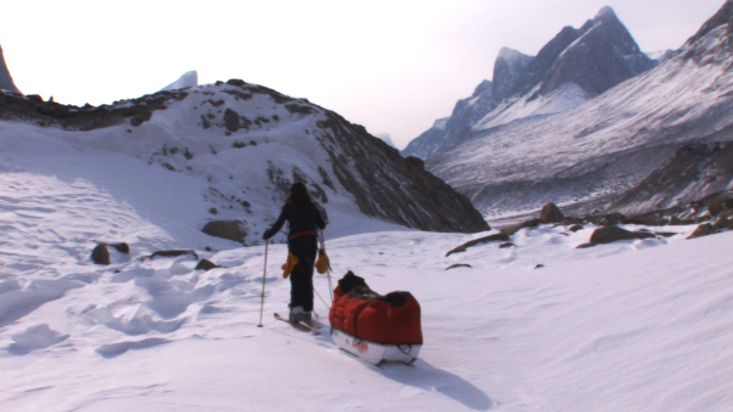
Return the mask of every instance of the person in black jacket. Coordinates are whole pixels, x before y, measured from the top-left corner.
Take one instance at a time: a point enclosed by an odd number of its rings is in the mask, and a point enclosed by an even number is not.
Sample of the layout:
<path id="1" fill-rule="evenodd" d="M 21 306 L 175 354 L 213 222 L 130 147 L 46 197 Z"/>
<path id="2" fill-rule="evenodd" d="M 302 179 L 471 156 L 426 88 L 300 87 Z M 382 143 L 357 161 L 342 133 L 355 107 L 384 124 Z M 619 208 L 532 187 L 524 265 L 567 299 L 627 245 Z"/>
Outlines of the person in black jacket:
<path id="1" fill-rule="evenodd" d="M 326 224 L 314 202 L 312 201 L 304 184 L 297 182 L 291 186 L 288 198 L 277 220 L 263 235 L 263 239 L 268 240 L 276 234 L 282 227 L 285 221 L 289 222 L 288 251 L 299 259 L 290 277 L 291 287 L 290 314 L 290 320 L 297 322 L 310 322 L 313 308 L 313 272 L 316 255 L 318 248 L 318 235 L 317 230 L 323 230 Z"/>

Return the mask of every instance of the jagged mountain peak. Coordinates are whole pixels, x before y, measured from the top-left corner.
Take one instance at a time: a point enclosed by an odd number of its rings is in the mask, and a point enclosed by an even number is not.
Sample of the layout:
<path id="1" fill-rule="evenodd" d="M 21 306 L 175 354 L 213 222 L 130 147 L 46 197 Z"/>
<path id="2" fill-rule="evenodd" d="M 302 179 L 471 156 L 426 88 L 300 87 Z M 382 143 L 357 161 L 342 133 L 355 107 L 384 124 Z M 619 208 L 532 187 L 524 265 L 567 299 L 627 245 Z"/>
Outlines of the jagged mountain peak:
<path id="1" fill-rule="evenodd" d="M 504 47 L 500 51 L 495 63 L 493 71 L 493 92 L 495 100 L 502 100 L 510 96 L 515 89 L 517 84 L 526 71 L 528 66 L 533 61 L 533 56 L 526 55 L 516 50 L 510 48 Z"/>
<path id="2" fill-rule="evenodd" d="M 515 49 L 507 47 L 502 47 L 500 50 L 496 59 L 496 62 L 503 61 L 507 61 L 505 62 L 511 63 L 517 60 L 517 59 L 521 59 L 526 57 L 530 57 Z"/>
<path id="3" fill-rule="evenodd" d="M 468 139 L 474 134 L 525 118 L 556 113 L 570 109 L 653 67 L 657 63 L 641 51 L 631 35 L 611 7 L 604 7 L 579 29 L 569 26 L 564 27 L 533 57 L 507 47 L 501 48 L 494 65 L 491 91 L 486 88 L 488 81 L 482 82 L 471 97 L 458 101 L 444 131 L 434 128 L 418 137 L 409 144 L 404 153 L 428 159 Z"/>
<path id="4" fill-rule="evenodd" d="M 606 20 L 619 20 L 617 15 L 612 7 L 608 6 L 603 6 L 599 11 L 595 17 L 594 20 L 599 20 L 597 21 Z"/>
<path id="5" fill-rule="evenodd" d="M 605 6 L 591 19 L 585 22 L 579 31 L 580 37 L 587 33 L 600 27 L 610 27 L 611 30 L 618 30 L 624 32 L 628 32 L 625 26 L 613 9 L 609 6 Z"/>
<path id="6" fill-rule="evenodd" d="M 0 90 L 4 90 L 20 94 L 22 93 L 19 90 L 15 85 L 5 62 L 2 48 L 0 45 Z"/>
<path id="7" fill-rule="evenodd" d="M 546 95 L 568 83 L 574 83 L 592 95 L 601 94 L 612 87 L 653 67 L 656 63 L 643 53 L 627 29 L 612 10 L 608 7 L 601 10 L 595 18 L 585 23 L 574 40 L 560 53 L 544 79 L 538 94 Z"/>

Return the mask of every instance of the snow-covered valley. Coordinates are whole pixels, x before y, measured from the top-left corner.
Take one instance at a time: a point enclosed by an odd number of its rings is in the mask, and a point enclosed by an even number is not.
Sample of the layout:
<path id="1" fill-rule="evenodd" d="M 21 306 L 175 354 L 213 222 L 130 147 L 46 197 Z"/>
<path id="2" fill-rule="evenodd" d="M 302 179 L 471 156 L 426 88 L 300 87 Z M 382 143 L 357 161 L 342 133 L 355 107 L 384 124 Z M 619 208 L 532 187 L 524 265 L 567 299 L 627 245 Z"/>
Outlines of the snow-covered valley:
<path id="1" fill-rule="evenodd" d="M 0 282 L 0 410 L 103 411 L 382 410 L 485 410 L 530 411 L 565 410 L 725 411 L 733 401 L 733 350 L 729 346 L 733 321 L 732 232 L 686 241 L 693 226 L 674 226 L 658 229 L 679 233 L 671 237 L 620 242 L 577 250 L 591 236 L 592 225 L 573 233 L 564 226 L 543 225 L 514 233 L 511 248 L 489 243 L 446 257 L 446 251 L 478 235 L 427 233 L 363 220 L 351 234 L 326 231 L 334 279 L 352 269 L 378 291 L 410 290 L 421 303 L 425 345 L 415 365 L 370 366 L 335 348 L 327 332 L 315 338 L 271 318 L 274 311 L 286 311 L 290 285 L 278 272 L 287 252 L 284 244 L 271 245 L 268 257 L 264 327 L 258 328 L 265 246 L 240 247 L 236 243 L 203 235 L 194 222 L 202 201 L 195 193 L 200 181 L 127 156 L 90 150 L 78 153 L 17 146 L 3 150 L 0 192 L 0 225 L 3 229 Z M 113 254 L 111 266 L 94 265 L 88 257 L 96 241 L 126 241 L 131 255 Z M 142 259 L 159 249 L 189 248 L 222 267 L 204 272 L 195 270 L 193 257 Z M 330 293 L 327 278 L 316 274 L 316 310 L 325 324 Z M 453 264 L 472 265 L 447 270 Z"/>

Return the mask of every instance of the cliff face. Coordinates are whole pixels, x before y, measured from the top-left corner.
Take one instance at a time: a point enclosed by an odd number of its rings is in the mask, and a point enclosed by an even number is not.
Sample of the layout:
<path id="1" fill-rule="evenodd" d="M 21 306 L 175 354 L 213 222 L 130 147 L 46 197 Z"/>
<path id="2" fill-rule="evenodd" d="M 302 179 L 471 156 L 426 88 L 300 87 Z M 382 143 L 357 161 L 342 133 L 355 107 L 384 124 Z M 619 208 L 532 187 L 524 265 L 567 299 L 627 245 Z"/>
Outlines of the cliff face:
<path id="1" fill-rule="evenodd" d="M 14 83 L 6 64 L 1 46 L 0 48 L 0 89 L 20 94 L 20 92 Z"/>

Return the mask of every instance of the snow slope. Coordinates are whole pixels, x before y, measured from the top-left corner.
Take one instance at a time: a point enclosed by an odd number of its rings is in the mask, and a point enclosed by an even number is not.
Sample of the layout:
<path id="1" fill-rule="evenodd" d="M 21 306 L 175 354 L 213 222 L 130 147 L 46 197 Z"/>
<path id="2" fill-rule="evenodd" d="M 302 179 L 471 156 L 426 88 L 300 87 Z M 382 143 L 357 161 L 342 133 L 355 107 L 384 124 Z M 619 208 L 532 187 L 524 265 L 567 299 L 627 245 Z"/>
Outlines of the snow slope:
<path id="1" fill-rule="evenodd" d="M 665 228 L 680 233 L 672 238 L 631 241 L 585 249 L 574 248 L 588 240 L 592 227 L 573 233 L 562 227 L 543 226 L 515 233 L 510 249 L 488 243 L 445 258 L 445 252 L 473 236 L 394 230 L 337 237 L 338 229 L 325 231 L 335 277 L 352 269 L 378 291 L 411 290 L 422 304 L 425 344 L 416 365 L 367 366 L 334 347 L 327 334 L 315 338 L 270 318 L 273 311 L 285 311 L 290 286 L 277 273 L 287 251 L 284 244 L 269 247 L 264 327 L 258 328 L 264 258 L 262 246 L 232 248 L 233 244 L 205 237 L 182 221 L 198 214 L 200 180 L 127 157 L 89 149 L 81 153 L 64 145 L 39 145 L 30 130 L 27 138 L 4 142 L 0 175 L 0 361 L 0 409 L 10 411 L 191 411 L 380 410 L 619 411 L 726 411 L 733 401 L 733 348 L 729 345 L 733 323 L 733 258 L 730 254 L 733 232 L 690 241 L 683 240 L 693 227 Z M 131 244 L 132 256 L 114 255 L 112 266 L 93 266 L 88 257 L 95 240 L 124 240 Z M 193 270 L 196 261 L 188 256 L 140 260 L 159 248 L 197 245 L 197 253 L 224 267 L 206 272 Z M 327 278 L 316 276 L 316 310 L 324 318 L 329 297 Z M 444 269 L 454 263 L 471 264 L 472 268 Z"/>

